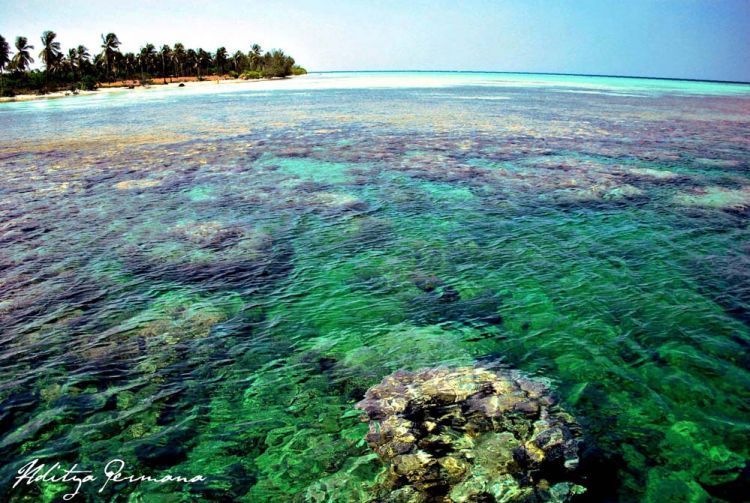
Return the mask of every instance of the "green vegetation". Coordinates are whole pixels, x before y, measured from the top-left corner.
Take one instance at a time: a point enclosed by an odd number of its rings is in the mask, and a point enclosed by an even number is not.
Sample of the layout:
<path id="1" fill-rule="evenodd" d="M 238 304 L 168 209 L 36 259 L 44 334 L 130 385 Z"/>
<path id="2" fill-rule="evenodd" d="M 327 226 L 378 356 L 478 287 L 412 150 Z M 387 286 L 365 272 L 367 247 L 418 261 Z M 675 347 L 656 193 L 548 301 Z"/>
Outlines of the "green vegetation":
<path id="1" fill-rule="evenodd" d="M 172 78 L 195 78 L 202 80 L 209 75 L 240 77 L 245 79 L 280 78 L 307 73 L 305 69 L 295 64 L 295 60 L 281 50 L 263 51 L 258 44 L 253 44 L 247 53 L 239 50 L 230 55 L 225 47 L 219 47 L 213 54 L 202 49 L 187 49 L 179 42 L 171 46 L 165 44 L 158 50 L 153 44 L 147 43 L 136 53 L 131 52 L 123 53 L 120 49 L 121 42 L 115 33 L 103 34 L 99 53 L 93 56 L 85 46 L 81 45 L 63 52 L 56 33 L 48 30 L 42 34 L 39 57 L 44 69 L 32 69 L 34 46 L 29 44 L 28 38 L 19 35 L 15 40 L 15 51 L 11 50 L 9 43 L 0 34 L 0 96 L 12 96 L 22 93 L 44 93 L 57 90 L 94 90 L 99 84 L 130 80 L 137 80 L 144 84 L 160 78 L 165 85 Z"/>
<path id="2" fill-rule="evenodd" d="M 249 70 L 244 72 L 243 72 L 240 77 L 247 80 L 248 79 L 260 79 L 262 76 L 261 72 L 257 71 Z"/>

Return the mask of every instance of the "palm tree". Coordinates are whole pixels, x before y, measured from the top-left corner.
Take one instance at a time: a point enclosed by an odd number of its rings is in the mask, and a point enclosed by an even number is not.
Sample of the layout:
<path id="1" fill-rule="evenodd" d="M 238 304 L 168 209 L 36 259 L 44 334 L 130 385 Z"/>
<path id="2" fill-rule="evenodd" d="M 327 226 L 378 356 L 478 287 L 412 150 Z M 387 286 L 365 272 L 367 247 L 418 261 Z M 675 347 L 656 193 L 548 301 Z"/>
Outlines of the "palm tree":
<path id="1" fill-rule="evenodd" d="M 86 47 L 82 45 L 80 45 L 76 48 L 78 61 L 81 62 L 85 61 L 89 63 L 91 57 Z"/>
<path id="2" fill-rule="evenodd" d="M 199 75 L 198 62 L 198 56 L 195 50 L 189 48 L 186 53 L 186 57 L 187 67 L 196 70 Z"/>
<path id="3" fill-rule="evenodd" d="M 137 65 L 137 58 L 132 52 L 128 52 L 122 56 L 124 74 L 126 79 L 132 78 L 132 76 L 135 72 Z"/>
<path id="4" fill-rule="evenodd" d="M 186 58 L 186 54 L 184 46 L 182 43 L 175 43 L 172 53 L 173 53 L 173 58 L 176 65 L 179 76 L 182 76 L 183 70 L 183 66 L 185 62 Z"/>
<path id="5" fill-rule="evenodd" d="M 212 61 L 211 55 L 200 47 L 197 52 L 197 58 L 199 73 L 199 79 L 201 75 L 200 71 L 209 67 Z"/>
<path id="6" fill-rule="evenodd" d="M 63 59 L 63 64 L 67 64 L 67 66 L 73 74 L 73 79 L 78 81 L 77 74 L 77 69 L 79 69 L 80 65 L 78 58 L 78 54 L 75 48 L 69 48 L 67 56 L 67 60 Z"/>
<path id="7" fill-rule="evenodd" d="M 21 72 L 27 70 L 30 64 L 34 62 L 34 60 L 29 51 L 35 48 L 28 44 L 28 39 L 22 36 L 18 36 L 15 42 L 15 46 L 17 51 L 12 60 L 11 64 L 16 71 Z"/>
<path id="8" fill-rule="evenodd" d="M 0 95 L 4 94 L 4 81 L 3 72 L 6 67 L 10 62 L 10 47 L 8 43 L 4 37 L 0 34 Z"/>
<path id="9" fill-rule="evenodd" d="M 249 50 L 248 56 L 250 63 L 251 70 L 255 71 L 259 70 L 260 64 L 262 60 L 261 56 L 262 52 L 261 46 L 258 44 L 253 44 L 250 51 Z"/>
<path id="10" fill-rule="evenodd" d="M 171 62 L 172 58 L 172 51 L 169 45 L 164 44 L 161 49 L 160 53 L 162 69 L 162 75 L 164 80 L 164 84 L 168 83 L 166 79 L 167 73 L 167 62 Z"/>
<path id="11" fill-rule="evenodd" d="M 10 47 L 6 39 L 0 34 L 0 74 L 4 70 L 10 61 Z"/>
<path id="12" fill-rule="evenodd" d="M 76 49 L 76 57 L 78 68 L 82 77 L 85 72 L 90 62 L 91 56 L 86 47 L 80 44 Z"/>
<path id="13" fill-rule="evenodd" d="M 237 50 L 234 54 L 231 59 L 234 69 L 237 73 L 241 73 L 243 63 L 245 59 L 245 55 L 241 51 Z"/>
<path id="14" fill-rule="evenodd" d="M 102 60 L 106 67 L 107 78 L 110 78 L 111 72 L 114 65 L 115 55 L 119 53 L 119 47 L 121 43 L 114 33 L 109 33 L 105 36 L 101 35 L 102 43 L 101 48 L 103 49 L 102 54 Z"/>
<path id="15" fill-rule="evenodd" d="M 141 81 L 145 80 L 144 79 L 144 67 L 149 73 L 152 66 L 152 61 L 156 54 L 155 48 L 153 44 L 147 43 L 141 50 L 138 56 L 138 61 L 140 66 L 141 76 Z"/>
<path id="16" fill-rule="evenodd" d="M 48 30 L 43 33 L 41 39 L 42 45 L 42 49 L 39 55 L 41 59 L 45 64 L 46 68 L 45 81 L 46 79 L 46 74 L 54 71 L 62 55 L 59 42 L 55 41 L 56 33 Z"/>
<path id="17" fill-rule="evenodd" d="M 292 73 L 292 68 L 295 62 L 294 59 L 286 55 L 282 50 L 275 50 L 266 53 L 263 58 L 263 72 L 265 76 L 278 77 L 286 77 Z"/>
<path id="18" fill-rule="evenodd" d="M 217 68 L 219 75 L 224 75 L 224 68 L 227 62 L 228 55 L 225 47 L 221 47 L 217 49 L 215 56 L 215 64 Z"/>
<path id="19" fill-rule="evenodd" d="M 189 49 L 187 53 L 190 64 L 190 66 L 194 69 L 199 80 L 202 78 L 202 71 L 206 65 L 207 62 L 210 63 L 211 59 L 209 54 L 201 48 L 197 49 L 198 50 Z"/>

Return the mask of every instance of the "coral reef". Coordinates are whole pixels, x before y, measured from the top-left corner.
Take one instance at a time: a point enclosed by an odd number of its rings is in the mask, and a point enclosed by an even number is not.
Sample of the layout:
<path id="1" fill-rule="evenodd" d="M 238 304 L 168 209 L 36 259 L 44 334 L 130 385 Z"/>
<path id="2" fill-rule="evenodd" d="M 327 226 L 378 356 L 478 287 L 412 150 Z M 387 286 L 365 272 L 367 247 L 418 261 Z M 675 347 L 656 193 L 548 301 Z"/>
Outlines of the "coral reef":
<path id="1" fill-rule="evenodd" d="M 572 417 L 557 406 L 546 384 L 539 380 L 527 378 L 516 371 L 498 371 L 480 367 L 437 367 L 414 372 L 397 371 L 369 390 L 356 407 L 364 411 L 363 420 L 369 421 L 368 444 L 388 466 L 379 488 L 380 501 L 415 503 L 433 501 L 449 503 L 483 501 L 494 502 L 569 501 L 576 495 L 585 492 L 585 488 L 578 484 L 578 453 L 581 442 L 580 428 Z"/>
<path id="2" fill-rule="evenodd" d="M 0 459 L 0 501 L 60 501 L 69 484 L 12 485 L 23 460 L 48 459 L 54 450 L 63 465 L 97 470 L 117 455 L 137 474 L 204 474 L 210 478 L 201 485 L 122 484 L 100 495 L 92 484 L 81 500 L 299 502 L 348 503 L 418 498 L 511 499 L 564 499 L 581 484 L 587 501 L 744 501 L 750 484 L 749 399 L 750 382 L 750 97 L 745 86 L 732 93 L 702 94 L 720 84 L 647 81 L 656 88 L 636 95 L 570 92 L 561 87 L 449 86 L 439 89 L 321 89 L 311 93 L 218 92 L 165 99 L 161 92 L 136 100 L 114 97 L 91 107 L 86 100 L 10 104 L 1 114 L 0 262 Z M 449 477 L 450 491 L 431 497 L 406 477 L 393 479 L 395 458 L 384 458 L 366 444 L 368 427 L 352 404 L 389 373 L 438 366 L 460 369 L 499 360 L 554 379 L 566 407 L 574 407 L 592 444 L 576 471 L 520 463 L 512 454 L 524 452 L 528 437 L 507 434 L 496 417 L 471 433 L 459 425 L 441 426 L 453 450 L 416 444 L 399 465 Z M 392 416 L 413 422 L 414 443 L 425 442 L 424 419 L 405 411 Z M 535 417 L 513 409 L 500 416 L 528 426 L 531 437 Z M 483 416 L 463 401 L 445 406 L 476 422 Z M 700 86 L 701 94 L 664 91 L 664 86 Z M 502 462 L 517 471 L 495 477 Z M 428 414 L 442 416 L 439 408 L 418 403 Z M 423 469 L 421 451 L 436 461 Z M 494 381 L 510 374 L 490 371 Z"/>

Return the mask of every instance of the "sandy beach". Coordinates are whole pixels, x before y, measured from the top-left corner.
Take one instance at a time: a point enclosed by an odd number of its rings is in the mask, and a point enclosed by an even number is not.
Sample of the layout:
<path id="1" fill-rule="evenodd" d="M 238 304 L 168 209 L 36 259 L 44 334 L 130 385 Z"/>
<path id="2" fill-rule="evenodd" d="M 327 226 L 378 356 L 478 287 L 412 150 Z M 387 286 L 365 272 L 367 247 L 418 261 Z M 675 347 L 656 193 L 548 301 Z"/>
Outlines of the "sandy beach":
<path id="1" fill-rule="evenodd" d="M 75 94 L 68 90 L 51 92 L 43 95 L 33 94 L 22 94 L 12 97 L 0 97 L 0 103 L 9 102 L 22 102 L 38 100 L 58 99 L 68 97 L 128 91 L 141 92 L 168 87 L 178 87 L 181 83 L 186 88 L 198 88 L 203 86 L 246 83 L 255 82 L 267 82 L 273 80 L 285 80 L 276 78 L 264 79 L 237 79 L 227 78 L 211 75 L 199 81 L 194 77 L 176 77 L 171 79 L 165 84 L 161 78 L 153 80 L 150 84 L 141 85 L 138 80 L 117 81 L 109 83 L 101 83 L 98 89 L 90 91 L 80 90 Z M 304 76 L 305 75 L 285 77 L 289 79 Z"/>

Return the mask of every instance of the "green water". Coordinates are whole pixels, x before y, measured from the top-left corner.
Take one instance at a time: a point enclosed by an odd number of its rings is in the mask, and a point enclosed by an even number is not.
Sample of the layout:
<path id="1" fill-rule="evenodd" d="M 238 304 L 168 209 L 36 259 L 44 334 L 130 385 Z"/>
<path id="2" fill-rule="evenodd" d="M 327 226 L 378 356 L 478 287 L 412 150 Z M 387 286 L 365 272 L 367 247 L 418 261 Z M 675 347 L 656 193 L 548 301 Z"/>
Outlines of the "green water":
<path id="1" fill-rule="evenodd" d="M 85 485 L 78 499 L 128 501 L 369 501 L 384 466 L 363 440 L 368 428 L 353 407 L 369 388 L 395 370 L 494 362 L 550 379 L 565 408 L 575 415 L 587 436 L 582 458 L 589 501 L 741 501 L 748 496 L 750 293 L 750 93 L 748 86 L 572 77 L 415 74 L 329 74 L 256 87 L 242 84 L 180 94 L 178 89 L 0 105 L 0 196 L 0 326 L 0 497 L 12 501 L 57 501 L 72 485 L 50 482 L 11 488 L 18 468 L 34 459 L 99 470 L 114 457 L 126 461 L 128 474 L 205 475 L 207 481 L 193 484 L 122 484 L 98 493 L 99 484 Z"/>

